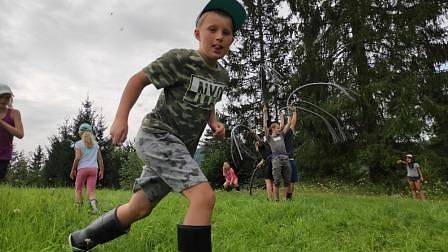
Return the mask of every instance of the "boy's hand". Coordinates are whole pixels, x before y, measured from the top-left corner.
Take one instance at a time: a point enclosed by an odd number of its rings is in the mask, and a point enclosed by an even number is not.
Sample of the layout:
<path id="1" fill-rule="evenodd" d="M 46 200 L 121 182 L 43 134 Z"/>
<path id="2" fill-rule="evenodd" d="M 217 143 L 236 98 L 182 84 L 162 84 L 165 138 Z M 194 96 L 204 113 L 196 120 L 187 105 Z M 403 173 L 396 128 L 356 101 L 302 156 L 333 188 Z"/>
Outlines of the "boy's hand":
<path id="1" fill-rule="evenodd" d="M 225 136 L 225 128 L 223 123 L 219 122 L 212 122 L 214 123 L 210 123 L 209 125 L 213 132 L 213 136 L 221 138 Z"/>
<path id="2" fill-rule="evenodd" d="M 115 119 L 112 125 L 110 130 L 110 134 L 112 139 L 112 144 L 119 145 L 120 145 L 126 140 L 128 131 L 128 125 L 126 120 Z"/>

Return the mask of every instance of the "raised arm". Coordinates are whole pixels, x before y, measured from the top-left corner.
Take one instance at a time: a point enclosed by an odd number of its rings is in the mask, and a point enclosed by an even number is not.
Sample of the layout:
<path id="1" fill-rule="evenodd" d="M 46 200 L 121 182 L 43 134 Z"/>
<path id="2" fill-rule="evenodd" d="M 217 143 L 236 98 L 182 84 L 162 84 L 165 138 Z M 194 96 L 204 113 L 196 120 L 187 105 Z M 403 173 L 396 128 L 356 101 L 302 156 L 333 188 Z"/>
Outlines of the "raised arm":
<path id="1" fill-rule="evenodd" d="M 110 134 L 112 138 L 112 144 L 122 144 L 126 140 L 128 131 L 128 119 L 130 111 L 137 100 L 142 91 L 144 87 L 150 84 L 150 82 L 143 71 L 140 71 L 130 78 L 124 90 L 116 113 L 115 118 L 110 130 Z"/>
<path id="2" fill-rule="evenodd" d="M 269 137 L 269 132 L 267 124 L 268 116 L 268 109 L 265 103 L 263 106 L 263 128 L 265 132 L 265 136 L 268 137 Z"/>
<path id="3" fill-rule="evenodd" d="M 297 109 L 294 107 L 290 106 L 289 109 L 291 113 L 292 111 L 292 116 L 289 118 L 290 122 L 290 128 L 291 128 L 294 134 L 295 130 L 295 129 L 297 121 Z"/>
<path id="4" fill-rule="evenodd" d="M 282 130 L 285 125 L 284 118 L 285 120 L 285 114 L 282 112 L 280 112 L 279 125 Z"/>

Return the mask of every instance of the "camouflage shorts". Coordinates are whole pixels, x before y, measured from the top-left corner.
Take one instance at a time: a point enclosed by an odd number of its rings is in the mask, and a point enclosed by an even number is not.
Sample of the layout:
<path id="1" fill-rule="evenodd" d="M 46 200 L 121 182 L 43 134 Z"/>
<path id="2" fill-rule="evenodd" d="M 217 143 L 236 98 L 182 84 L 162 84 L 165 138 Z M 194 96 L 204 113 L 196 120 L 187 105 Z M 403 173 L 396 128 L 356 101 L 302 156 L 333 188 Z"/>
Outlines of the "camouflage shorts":
<path id="1" fill-rule="evenodd" d="M 145 165 L 140 177 L 135 180 L 133 191 L 135 192 L 142 188 L 152 204 L 156 204 L 171 191 L 181 192 L 185 189 L 203 182 L 207 182 L 207 179 L 197 163 L 193 158 L 184 143 L 178 138 L 172 134 L 167 132 L 161 133 L 149 133 L 140 129 L 136 138 L 136 151 L 140 158 L 144 161 Z"/>

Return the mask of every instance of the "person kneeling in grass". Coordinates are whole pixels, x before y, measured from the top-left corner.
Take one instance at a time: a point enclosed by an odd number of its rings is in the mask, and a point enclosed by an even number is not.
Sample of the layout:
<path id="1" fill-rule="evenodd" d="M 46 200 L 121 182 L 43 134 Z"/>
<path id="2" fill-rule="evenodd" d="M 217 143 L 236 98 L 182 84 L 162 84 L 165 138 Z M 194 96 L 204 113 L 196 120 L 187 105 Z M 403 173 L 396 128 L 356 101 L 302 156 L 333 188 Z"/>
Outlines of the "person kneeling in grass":
<path id="1" fill-rule="evenodd" d="M 223 184 L 224 188 L 226 191 L 230 191 L 233 188 L 235 188 L 238 192 L 239 190 L 238 178 L 233 169 L 228 161 L 225 161 L 223 164 L 223 175 L 225 179 L 225 183 Z"/>

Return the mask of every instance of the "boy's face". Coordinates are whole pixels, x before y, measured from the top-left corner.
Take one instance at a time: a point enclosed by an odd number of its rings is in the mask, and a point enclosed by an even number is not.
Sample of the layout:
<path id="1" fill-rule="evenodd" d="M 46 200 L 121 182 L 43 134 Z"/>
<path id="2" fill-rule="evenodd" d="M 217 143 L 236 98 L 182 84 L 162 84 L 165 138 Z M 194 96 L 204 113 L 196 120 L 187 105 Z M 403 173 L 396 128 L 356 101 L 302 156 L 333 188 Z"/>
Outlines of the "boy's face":
<path id="1" fill-rule="evenodd" d="M 199 43 L 199 48 L 198 50 L 202 57 L 209 63 L 215 64 L 217 60 L 224 57 L 228 53 L 230 45 L 232 44 L 234 37 L 233 38 L 232 22 L 231 18 L 222 15 L 212 11 L 203 14 L 202 21 L 195 30 L 195 36 Z"/>

